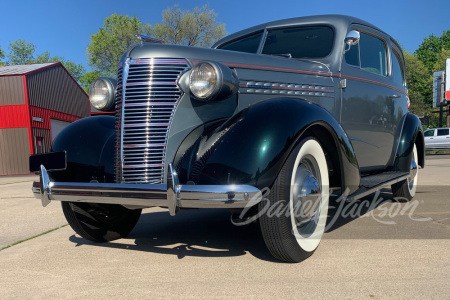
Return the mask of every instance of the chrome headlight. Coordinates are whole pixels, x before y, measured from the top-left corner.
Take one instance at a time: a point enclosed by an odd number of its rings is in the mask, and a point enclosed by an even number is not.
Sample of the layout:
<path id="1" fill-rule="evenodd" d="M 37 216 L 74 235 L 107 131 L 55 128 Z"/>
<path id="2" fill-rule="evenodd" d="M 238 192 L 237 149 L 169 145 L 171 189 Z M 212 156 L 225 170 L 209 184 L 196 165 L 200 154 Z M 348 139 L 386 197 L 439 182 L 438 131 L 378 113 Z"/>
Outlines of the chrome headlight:
<path id="1" fill-rule="evenodd" d="M 237 78 L 231 69 L 221 63 L 211 62 L 201 62 L 194 66 L 190 72 L 189 81 L 189 88 L 191 96 L 198 100 L 205 101 L 225 99 L 229 97 L 238 90 L 238 82 Z"/>
<path id="2" fill-rule="evenodd" d="M 190 89 L 193 95 L 197 98 L 201 99 L 205 99 L 212 95 L 217 85 L 217 73 L 215 69 L 211 63 L 203 62 L 198 64 L 192 69 L 190 77 Z"/>
<path id="3" fill-rule="evenodd" d="M 114 107 L 114 93 L 116 82 L 116 80 L 110 78 L 100 77 L 92 82 L 89 89 L 89 98 L 91 103 L 96 109 L 104 111 L 111 111 Z"/>

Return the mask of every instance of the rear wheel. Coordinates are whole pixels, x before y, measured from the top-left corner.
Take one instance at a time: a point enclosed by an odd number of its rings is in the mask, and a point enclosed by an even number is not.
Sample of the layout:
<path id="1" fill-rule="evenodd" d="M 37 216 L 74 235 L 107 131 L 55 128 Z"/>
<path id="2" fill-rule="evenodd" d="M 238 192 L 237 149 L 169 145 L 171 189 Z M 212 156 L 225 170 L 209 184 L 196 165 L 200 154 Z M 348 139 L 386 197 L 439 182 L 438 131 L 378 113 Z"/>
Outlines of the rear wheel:
<path id="1" fill-rule="evenodd" d="M 292 152 L 279 174 L 267 198 L 260 202 L 259 206 L 260 212 L 260 224 L 264 240 L 269 250 L 274 257 L 287 262 L 299 262 L 312 255 L 318 246 L 323 235 L 326 223 L 329 203 L 329 179 L 327 163 L 324 152 L 318 141 L 313 138 L 307 138 L 300 142 Z"/>
<path id="2" fill-rule="evenodd" d="M 141 214 L 142 209 L 134 210 L 128 209 L 120 205 L 104 204 L 78 203 L 72 202 L 62 202 L 62 208 L 67 221 L 74 231 L 84 238 L 96 242 L 107 242 L 127 236 L 135 226 Z"/>
<path id="3" fill-rule="evenodd" d="M 418 176 L 418 164 L 417 166 L 418 158 L 417 148 L 415 144 L 414 146 L 411 161 L 410 174 L 408 178 L 403 181 L 397 183 L 392 185 L 392 190 L 394 197 L 398 200 L 410 201 L 415 195 L 417 186 Z"/>

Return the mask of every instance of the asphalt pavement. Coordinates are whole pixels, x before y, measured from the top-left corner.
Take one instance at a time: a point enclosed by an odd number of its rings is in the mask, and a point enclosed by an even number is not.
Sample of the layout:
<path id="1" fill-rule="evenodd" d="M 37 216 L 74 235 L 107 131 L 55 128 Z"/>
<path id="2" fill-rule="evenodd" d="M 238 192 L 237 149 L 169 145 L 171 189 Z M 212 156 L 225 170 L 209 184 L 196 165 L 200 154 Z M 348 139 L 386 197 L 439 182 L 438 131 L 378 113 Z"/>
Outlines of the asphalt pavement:
<path id="1" fill-rule="evenodd" d="M 313 256 L 298 264 L 283 263 L 273 259 L 266 249 L 257 223 L 239 228 L 229 222 L 230 216 L 228 210 L 185 210 L 172 218 L 165 209 L 145 209 L 136 227 L 127 238 L 108 243 L 92 243 L 75 234 L 65 221 L 59 203 L 52 203 L 45 208 L 31 194 L 31 183 L 35 176 L 0 177 L 0 250 L 0 292 L 0 299 L 133 298 L 233 299 L 304 298 L 335 299 L 450 299 L 450 156 L 427 156 L 426 168 L 419 170 L 419 184 L 416 196 L 411 203 L 392 202 L 389 188 L 354 203 L 344 203 L 336 208 L 338 217 L 329 219 L 329 226 L 319 247 Z"/>

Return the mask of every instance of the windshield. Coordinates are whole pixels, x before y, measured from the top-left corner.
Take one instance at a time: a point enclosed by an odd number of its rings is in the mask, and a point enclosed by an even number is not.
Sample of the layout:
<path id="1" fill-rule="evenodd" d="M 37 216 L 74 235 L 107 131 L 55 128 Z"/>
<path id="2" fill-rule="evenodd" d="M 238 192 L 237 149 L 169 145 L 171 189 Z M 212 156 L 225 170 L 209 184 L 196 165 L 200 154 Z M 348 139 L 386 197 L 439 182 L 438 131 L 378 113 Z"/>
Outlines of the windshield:
<path id="1" fill-rule="evenodd" d="M 330 54 L 333 46 L 334 37 L 334 33 L 333 29 L 327 26 L 303 26 L 299 27 L 293 27 L 273 29 L 269 29 L 260 54 L 273 55 L 297 59 L 317 59 L 326 57 Z M 220 49 L 243 52 L 257 53 L 260 40 L 263 36 L 262 31 L 258 33 L 240 38 L 218 47 Z"/>

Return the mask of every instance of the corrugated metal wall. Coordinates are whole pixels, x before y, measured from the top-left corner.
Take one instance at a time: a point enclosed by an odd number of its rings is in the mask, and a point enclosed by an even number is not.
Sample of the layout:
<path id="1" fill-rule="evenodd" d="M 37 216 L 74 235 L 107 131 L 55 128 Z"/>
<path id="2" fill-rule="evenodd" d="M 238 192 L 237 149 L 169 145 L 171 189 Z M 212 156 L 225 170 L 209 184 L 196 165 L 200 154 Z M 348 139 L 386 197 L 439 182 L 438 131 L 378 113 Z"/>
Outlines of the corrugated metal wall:
<path id="1" fill-rule="evenodd" d="M 25 127 L 29 126 L 29 110 L 27 105 L 10 105 L 6 106 L 0 106 L 0 128 L 16 128 Z"/>
<path id="2" fill-rule="evenodd" d="M 5 77 L 1 76 L 0 79 L 0 105 L 10 105 L 25 104 L 24 92 L 23 83 L 23 76 L 9 76 Z"/>
<path id="3" fill-rule="evenodd" d="M 10 128 L 8 129 L 0 129 L 0 175 L 15 174 L 22 174 L 29 173 L 28 160 L 30 153 L 29 141 L 28 136 L 28 128 Z"/>
<path id="4" fill-rule="evenodd" d="M 38 107 L 30 106 L 30 110 L 32 118 L 33 117 L 38 117 L 42 119 L 42 122 L 41 120 L 37 121 L 36 120 L 32 120 L 32 127 L 34 128 L 51 129 L 51 123 L 50 119 L 55 119 L 69 122 L 73 122 L 78 120 L 81 118 L 76 116 L 75 116 L 42 108 Z"/>
<path id="5" fill-rule="evenodd" d="M 51 135 L 51 131 L 46 129 L 34 128 L 32 128 L 33 138 L 33 143 L 35 143 L 35 138 L 38 137 L 42 137 L 43 139 L 43 148 L 44 152 L 50 152 L 51 148 L 51 144 L 52 140 Z M 36 145 L 34 145 L 34 148 L 36 152 Z"/>
<path id="6" fill-rule="evenodd" d="M 29 101 L 29 105 L 40 107 L 81 117 L 87 117 L 90 113 L 89 109 L 90 103 L 87 96 L 59 64 L 57 66 L 47 69 L 38 72 L 27 76 L 27 85 Z"/>

